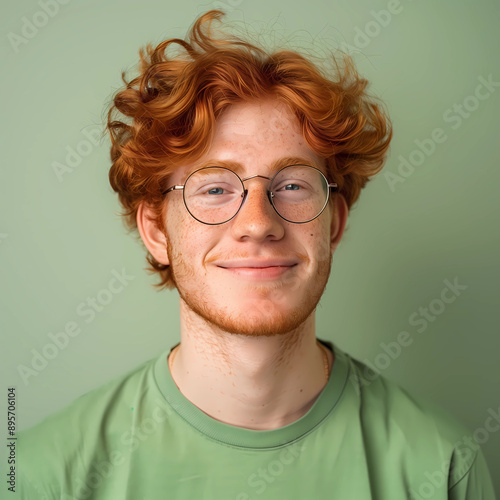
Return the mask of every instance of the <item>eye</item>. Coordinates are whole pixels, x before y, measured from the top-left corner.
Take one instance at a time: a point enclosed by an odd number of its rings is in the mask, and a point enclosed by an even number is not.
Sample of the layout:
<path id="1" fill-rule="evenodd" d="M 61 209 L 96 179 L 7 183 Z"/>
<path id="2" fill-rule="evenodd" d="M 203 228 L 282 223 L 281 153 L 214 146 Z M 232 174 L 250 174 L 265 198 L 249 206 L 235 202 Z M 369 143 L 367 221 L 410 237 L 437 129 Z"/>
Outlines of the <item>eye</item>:
<path id="1" fill-rule="evenodd" d="M 219 187 L 215 187 L 208 190 L 208 194 L 223 194 L 223 188 Z"/>
<path id="2" fill-rule="evenodd" d="M 303 190 L 307 188 L 302 182 L 290 182 L 290 180 L 283 182 L 276 186 L 277 187 L 273 190 L 276 192 L 292 191 L 296 191 Z"/>

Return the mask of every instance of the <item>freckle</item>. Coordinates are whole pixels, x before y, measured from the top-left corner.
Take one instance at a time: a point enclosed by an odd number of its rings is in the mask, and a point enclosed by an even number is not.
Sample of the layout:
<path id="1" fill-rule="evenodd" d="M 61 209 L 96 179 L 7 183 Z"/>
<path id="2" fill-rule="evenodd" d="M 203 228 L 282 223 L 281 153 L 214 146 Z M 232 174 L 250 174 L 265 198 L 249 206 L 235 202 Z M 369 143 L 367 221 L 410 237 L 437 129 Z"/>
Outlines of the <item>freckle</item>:
<path id="1" fill-rule="evenodd" d="M 310 236 L 312 237 L 313 235 L 311 232 Z"/>

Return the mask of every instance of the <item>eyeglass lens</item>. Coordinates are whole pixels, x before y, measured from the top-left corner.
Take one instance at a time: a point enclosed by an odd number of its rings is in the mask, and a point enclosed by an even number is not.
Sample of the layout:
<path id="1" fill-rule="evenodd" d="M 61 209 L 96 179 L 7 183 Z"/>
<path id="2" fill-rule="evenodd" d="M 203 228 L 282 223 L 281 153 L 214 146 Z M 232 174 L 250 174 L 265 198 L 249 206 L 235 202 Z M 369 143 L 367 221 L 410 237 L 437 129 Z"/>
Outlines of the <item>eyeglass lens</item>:
<path id="1" fill-rule="evenodd" d="M 187 179 L 184 189 L 184 200 L 187 208 L 193 217 L 202 222 L 209 224 L 219 224 L 227 221 L 234 217 L 242 204 L 244 193 L 244 187 L 240 178 L 230 170 L 218 167 L 208 167 L 197 171 Z M 270 189 L 272 195 L 272 202 L 279 215 L 290 222 L 302 223 L 313 219 L 321 213 L 325 206 L 328 196 L 328 183 L 320 171 L 312 167 L 304 166 L 290 166 L 280 170 L 273 180 Z"/>

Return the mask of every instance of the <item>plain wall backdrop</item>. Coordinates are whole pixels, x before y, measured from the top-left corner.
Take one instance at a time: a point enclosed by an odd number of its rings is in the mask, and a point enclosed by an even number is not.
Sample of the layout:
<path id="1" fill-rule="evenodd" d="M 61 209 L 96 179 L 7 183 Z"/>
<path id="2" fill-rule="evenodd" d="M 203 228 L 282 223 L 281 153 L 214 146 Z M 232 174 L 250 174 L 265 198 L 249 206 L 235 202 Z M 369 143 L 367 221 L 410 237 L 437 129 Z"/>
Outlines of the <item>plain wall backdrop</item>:
<path id="1" fill-rule="evenodd" d="M 5 3 L 0 21 L 2 68 L 1 92 L 0 253 L 0 324 L 2 344 L 0 366 L 4 394 L 0 407 L 5 416 L 8 387 L 16 387 L 18 429 L 30 426 L 90 390 L 176 344 L 179 338 L 178 297 L 175 291 L 156 292 L 151 285 L 157 281 L 145 272 L 145 250 L 121 225 L 118 200 L 108 183 L 109 138 L 99 139 L 106 107 L 121 82 L 122 69 L 133 75 L 140 47 L 169 38 L 184 37 L 197 16 L 212 8 L 223 8 L 227 19 L 269 46 L 290 46 L 321 57 L 337 49 L 352 54 L 361 74 L 371 82 L 370 91 L 386 102 L 395 129 L 387 166 L 362 192 L 349 217 L 348 228 L 334 257 L 329 286 L 317 309 L 317 336 L 331 341 L 416 395 L 435 401 L 464 423 L 482 446 L 499 493 L 500 489 L 500 330 L 498 318 L 499 291 L 500 127 L 500 4 L 496 0 L 463 1 L 397 0 L 307 0 L 226 0 L 210 2 L 95 0 L 25 0 Z M 110 279 L 122 275 L 122 291 L 109 291 Z M 67 328 L 68 343 L 57 346 L 55 340 Z"/>

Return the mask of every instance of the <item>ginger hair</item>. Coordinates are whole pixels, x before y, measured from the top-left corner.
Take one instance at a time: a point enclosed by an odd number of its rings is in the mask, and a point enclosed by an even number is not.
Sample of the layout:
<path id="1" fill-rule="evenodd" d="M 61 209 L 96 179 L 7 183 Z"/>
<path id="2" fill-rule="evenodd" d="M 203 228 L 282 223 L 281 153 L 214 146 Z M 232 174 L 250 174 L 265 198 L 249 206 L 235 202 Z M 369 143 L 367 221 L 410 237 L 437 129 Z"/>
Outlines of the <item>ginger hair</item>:
<path id="1" fill-rule="evenodd" d="M 368 81 L 360 77 L 351 58 L 345 55 L 341 66 L 332 54 L 335 70 L 333 75 L 326 74 L 306 57 L 293 50 L 280 50 L 271 53 L 238 37 L 216 30 L 220 36 L 216 37 L 212 25 L 214 21 L 220 23 L 224 13 L 219 10 L 209 10 L 195 21 L 185 40 L 176 38 L 165 40 L 153 48 L 151 44 L 140 50 L 139 75 L 128 82 L 122 71 L 124 87 L 115 94 L 107 116 L 107 129 L 111 138 L 111 167 L 109 173 L 110 185 L 118 194 L 125 226 L 139 238 L 136 220 L 138 208 L 142 202 L 153 210 L 155 226 L 164 233 L 165 198 L 161 193 L 168 185 L 168 178 L 178 165 L 197 160 L 209 149 L 216 119 L 232 104 L 270 98 L 287 105 L 296 117 L 306 142 L 312 150 L 325 159 L 330 181 L 338 183 L 338 194 L 342 195 L 350 210 L 369 179 L 382 169 L 392 135 L 391 122 L 382 102 L 367 93 Z M 154 285 L 158 289 L 175 287 L 169 267 L 160 263 L 148 252 L 149 273 L 158 275 L 160 282 Z M 166 53 L 176 45 L 178 52 L 172 55 Z"/>

